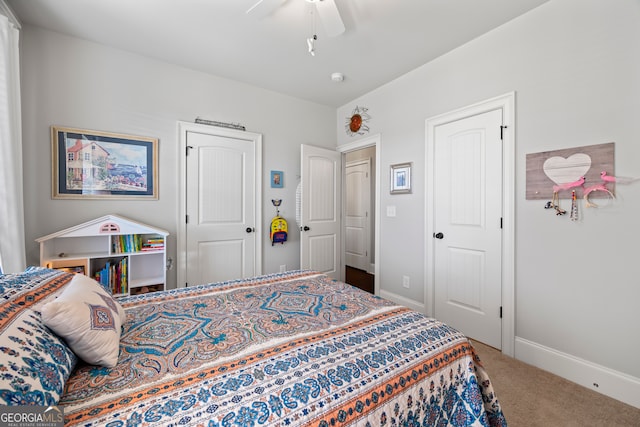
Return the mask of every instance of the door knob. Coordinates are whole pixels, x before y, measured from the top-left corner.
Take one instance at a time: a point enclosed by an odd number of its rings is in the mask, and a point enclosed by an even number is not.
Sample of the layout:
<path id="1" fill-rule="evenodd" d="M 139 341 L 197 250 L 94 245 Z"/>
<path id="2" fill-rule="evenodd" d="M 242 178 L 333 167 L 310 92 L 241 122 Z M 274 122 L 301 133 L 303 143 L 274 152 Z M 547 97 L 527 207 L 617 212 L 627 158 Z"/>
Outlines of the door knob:
<path id="1" fill-rule="evenodd" d="M 305 231 L 309 231 L 311 229 L 307 226 L 303 226 L 305 227 L 301 227 L 301 230 Z"/>
<path id="2" fill-rule="evenodd" d="M 250 227 L 247 227 L 246 230 L 247 233 L 251 233 L 251 232 L 255 231 L 254 228 Z"/>
<path id="3" fill-rule="evenodd" d="M 443 239 L 444 236 L 442 232 L 437 232 L 439 233 L 434 233 L 433 236 L 434 237 L 438 239 Z"/>

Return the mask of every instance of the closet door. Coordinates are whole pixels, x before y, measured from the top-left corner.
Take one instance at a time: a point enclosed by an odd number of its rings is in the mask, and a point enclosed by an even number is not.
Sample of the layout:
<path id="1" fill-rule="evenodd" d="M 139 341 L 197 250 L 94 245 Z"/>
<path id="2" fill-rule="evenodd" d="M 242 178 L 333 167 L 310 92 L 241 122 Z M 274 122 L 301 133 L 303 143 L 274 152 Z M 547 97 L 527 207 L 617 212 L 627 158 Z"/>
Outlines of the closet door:
<path id="1" fill-rule="evenodd" d="M 185 226 L 185 286 L 250 277 L 261 273 L 259 224 L 260 176 L 259 159 L 260 135 L 245 132 L 224 130 L 209 126 L 184 131 L 185 147 L 185 186 L 186 205 Z"/>

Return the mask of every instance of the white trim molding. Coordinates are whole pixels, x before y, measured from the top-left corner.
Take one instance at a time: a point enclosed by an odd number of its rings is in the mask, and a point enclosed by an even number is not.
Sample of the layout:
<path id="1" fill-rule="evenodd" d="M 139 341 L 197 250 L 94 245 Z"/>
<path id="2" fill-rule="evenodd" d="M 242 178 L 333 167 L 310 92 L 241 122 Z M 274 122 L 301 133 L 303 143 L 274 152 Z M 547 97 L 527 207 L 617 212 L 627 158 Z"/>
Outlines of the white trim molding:
<path id="1" fill-rule="evenodd" d="M 516 336 L 515 345 L 516 358 L 521 361 L 557 375 L 592 390 L 640 409 L 640 379 L 585 360 L 580 358 Z"/>
<path id="2" fill-rule="evenodd" d="M 409 298 L 384 290 L 380 290 L 379 296 L 383 298 L 404 306 L 409 308 L 420 313 L 425 313 L 426 308 L 425 304 L 421 304 Z"/>
<path id="3" fill-rule="evenodd" d="M 0 0 L 0 14 L 4 15 L 8 18 L 10 23 L 15 27 L 20 30 L 22 26 L 20 21 L 17 16 L 12 9 L 6 2 L 5 0 Z"/>

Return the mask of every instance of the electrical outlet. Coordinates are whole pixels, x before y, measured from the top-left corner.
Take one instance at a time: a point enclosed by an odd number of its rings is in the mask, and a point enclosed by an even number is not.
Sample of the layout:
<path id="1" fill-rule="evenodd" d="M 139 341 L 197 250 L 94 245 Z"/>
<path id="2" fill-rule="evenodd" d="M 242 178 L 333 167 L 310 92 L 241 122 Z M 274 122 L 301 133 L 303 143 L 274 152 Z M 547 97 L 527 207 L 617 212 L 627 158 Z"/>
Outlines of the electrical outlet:
<path id="1" fill-rule="evenodd" d="M 409 276 L 403 276 L 402 279 L 402 286 L 407 289 L 410 288 L 410 280 Z"/>
<path id="2" fill-rule="evenodd" d="M 282 264 L 284 265 L 280 265 L 279 270 L 280 273 L 283 273 L 287 271 L 287 269 L 286 264 Z"/>

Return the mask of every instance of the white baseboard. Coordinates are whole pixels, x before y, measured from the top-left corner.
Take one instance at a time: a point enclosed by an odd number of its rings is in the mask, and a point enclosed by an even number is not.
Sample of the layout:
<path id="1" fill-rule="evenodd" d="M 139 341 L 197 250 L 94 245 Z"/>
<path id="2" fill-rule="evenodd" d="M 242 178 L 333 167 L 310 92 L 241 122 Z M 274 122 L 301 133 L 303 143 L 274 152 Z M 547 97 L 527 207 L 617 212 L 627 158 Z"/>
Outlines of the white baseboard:
<path id="1" fill-rule="evenodd" d="M 424 304 L 416 303 L 415 301 L 400 295 L 384 290 L 380 290 L 380 297 L 387 299 L 396 303 L 410 308 L 415 311 L 422 313 L 426 313 Z"/>
<path id="2" fill-rule="evenodd" d="M 550 372 L 590 389 L 640 409 L 640 379 L 582 359 L 516 336 L 515 343 L 515 353 L 516 359 Z"/>

